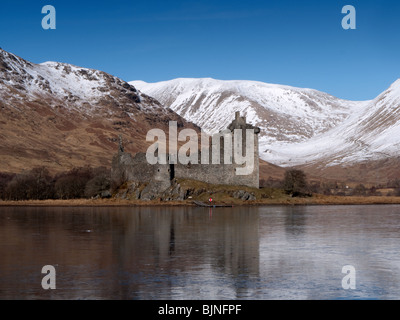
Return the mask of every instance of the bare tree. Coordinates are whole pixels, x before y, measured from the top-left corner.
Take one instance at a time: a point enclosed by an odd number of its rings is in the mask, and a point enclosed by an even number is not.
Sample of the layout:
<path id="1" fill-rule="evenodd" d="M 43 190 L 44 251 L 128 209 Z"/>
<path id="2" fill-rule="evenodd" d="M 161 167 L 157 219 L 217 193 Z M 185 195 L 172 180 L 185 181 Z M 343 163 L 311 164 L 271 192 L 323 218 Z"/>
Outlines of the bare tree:
<path id="1" fill-rule="evenodd" d="M 64 199 L 70 199 L 85 198 L 85 189 L 87 182 L 93 178 L 94 174 L 92 167 L 87 166 L 86 167 L 74 168 L 67 172 L 60 174 L 56 177 L 55 188 L 56 193 L 59 198 Z"/>
<path id="2" fill-rule="evenodd" d="M 54 190 L 54 180 L 47 169 L 44 167 L 36 167 L 30 171 L 25 173 L 18 174 L 9 182 L 6 188 L 7 198 L 11 200 L 39 200 L 50 199 L 54 198 L 55 193 Z"/>

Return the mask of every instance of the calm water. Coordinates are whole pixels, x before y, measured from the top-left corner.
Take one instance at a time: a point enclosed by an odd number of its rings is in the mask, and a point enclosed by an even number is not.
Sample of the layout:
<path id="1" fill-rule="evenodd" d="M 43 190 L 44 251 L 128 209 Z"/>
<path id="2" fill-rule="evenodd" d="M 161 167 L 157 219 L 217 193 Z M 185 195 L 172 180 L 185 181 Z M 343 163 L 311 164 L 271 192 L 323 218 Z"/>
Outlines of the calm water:
<path id="1" fill-rule="evenodd" d="M 400 299 L 400 206 L 326 206 L 292 207 L 218 208 L 211 211 L 207 208 L 0 208 L 0 299 Z M 44 290 L 40 284 L 45 275 L 40 272 L 44 265 L 53 265 L 56 270 L 56 290 Z M 346 265 L 353 265 L 356 271 L 356 290 L 342 289 L 342 267 Z"/>

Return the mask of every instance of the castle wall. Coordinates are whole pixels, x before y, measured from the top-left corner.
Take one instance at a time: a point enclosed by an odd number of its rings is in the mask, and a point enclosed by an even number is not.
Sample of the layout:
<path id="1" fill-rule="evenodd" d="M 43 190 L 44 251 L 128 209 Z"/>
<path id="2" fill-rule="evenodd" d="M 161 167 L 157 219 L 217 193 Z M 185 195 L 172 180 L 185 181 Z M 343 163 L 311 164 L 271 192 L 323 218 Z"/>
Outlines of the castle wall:
<path id="1" fill-rule="evenodd" d="M 192 165 L 188 166 L 188 165 L 177 164 L 175 167 L 175 177 L 178 178 L 195 180 L 202 181 L 207 183 L 216 184 L 229 184 L 233 171 L 232 165 L 218 164 L 212 164 L 206 165 L 202 164 Z"/>
<path id="2" fill-rule="evenodd" d="M 191 164 L 185 165 L 179 163 L 175 165 L 175 177 L 178 178 L 188 179 L 201 181 L 212 184 L 241 185 L 257 188 L 259 188 L 259 169 L 258 146 L 258 138 L 255 134 L 254 145 L 254 165 L 253 172 L 248 175 L 240 175 L 236 174 L 236 169 L 242 166 L 235 164 L 235 160 L 232 155 L 232 164 L 224 164 L 223 154 L 224 156 L 224 144 L 221 142 L 220 149 L 220 156 L 221 164 L 212 164 L 211 157 L 211 146 L 210 149 L 210 155 L 209 164 L 200 164 L 201 155 L 198 156 L 199 160 L 199 164 Z"/>
<path id="3" fill-rule="evenodd" d="M 144 153 L 139 153 L 132 157 L 130 153 L 125 153 L 121 152 L 114 156 L 112 166 L 112 180 L 116 181 L 122 178 L 123 179 L 129 181 L 148 182 L 152 181 L 155 175 L 155 171 L 156 169 L 155 165 L 150 165 L 147 161 Z"/>

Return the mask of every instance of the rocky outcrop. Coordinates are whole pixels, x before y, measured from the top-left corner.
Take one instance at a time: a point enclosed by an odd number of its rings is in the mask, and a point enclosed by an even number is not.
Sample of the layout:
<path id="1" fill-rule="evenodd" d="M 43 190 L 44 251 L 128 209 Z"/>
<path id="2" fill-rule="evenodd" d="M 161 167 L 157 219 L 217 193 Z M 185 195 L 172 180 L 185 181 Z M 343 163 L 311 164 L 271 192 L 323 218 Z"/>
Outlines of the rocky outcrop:
<path id="1" fill-rule="evenodd" d="M 256 194 L 250 191 L 242 189 L 231 190 L 222 188 L 214 189 L 212 187 L 208 188 L 203 186 L 197 187 L 188 186 L 188 183 L 182 184 L 178 179 L 173 179 L 170 186 L 166 188 L 160 183 L 156 181 L 152 181 L 148 183 L 131 182 L 125 184 L 115 193 L 114 197 L 123 200 L 138 200 L 149 201 L 153 200 L 168 201 L 181 201 L 190 199 L 205 198 L 213 197 L 217 195 L 229 199 L 236 199 L 244 201 L 253 201 L 257 199 Z"/>
<path id="2" fill-rule="evenodd" d="M 232 197 L 238 199 L 248 201 L 248 200 L 253 201 L 251 200 L 256 200 L 256 196 L 254 194 L 244 190 L 237 190 L 232 193 Z"/>

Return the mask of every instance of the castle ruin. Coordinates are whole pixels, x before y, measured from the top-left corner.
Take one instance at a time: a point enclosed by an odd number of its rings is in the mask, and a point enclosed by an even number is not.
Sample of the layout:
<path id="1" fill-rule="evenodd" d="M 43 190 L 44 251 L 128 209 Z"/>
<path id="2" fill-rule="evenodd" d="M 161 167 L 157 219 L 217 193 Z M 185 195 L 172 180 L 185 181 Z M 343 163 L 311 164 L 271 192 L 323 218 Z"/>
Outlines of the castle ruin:
<path id="1" fill-rule="evenodd" d="M 240 116 L 240 112 L 236 112 L 235 118 L 226 130 L 214 135 L 210 138 L 213 142 L 209 144 L 208 150 L 209 160 L 208 165 L 200 162 L 202 150 L 197 150 L 198 163 L 190 163 L 186 164 L 178 163 L 171 163 L 169 154 L 166 155 L 167 163 L 163 164 L 158 163 L 154 164 L 150 164 L 147 160 L 146 153 L 138 153 L 133 156 L 129 153 L 125 152 L 120 138 L 118 153 L 114 155 L 112 163 L 112 179 L 116 181 L 122 177 L 126 181 L 131 181 L 150 184 L 159 191 L 163 191 L 170 187 L 174 178 L 196 180 L 212 184 L 246 186 L 255 188 L 259 188 L 259 159 L 258 136 L 260 129 L 247 123 L 245 117 Z M 254 166 L 249 174 L 243 175 L 237 174 L 237 170 L 245 166 L 235 161 L 235 154 L 230 151 L 230 158 L 227 162 L 224 153 L 227 145 L 233 146 L 234 140 L 226 141 L 226 132 L 233 134 L 228 135 L 229 139 L 233 139 L 235 129 L 236 131 L 241 130 L 242 138 L 241 140 L 242 144 L 241 150 L 244 156 L 250 150 L 253 152 Z M 246 143 L 246 134 L 250 133 L 254 135 L 254 144 L 251 148 L 247 148 Z M 215 152 L 216 144 L 219 151 L 220 161 L 215 164 L 212 158 Z M 219 143 L 213 144 L 214 140 Z"/>

